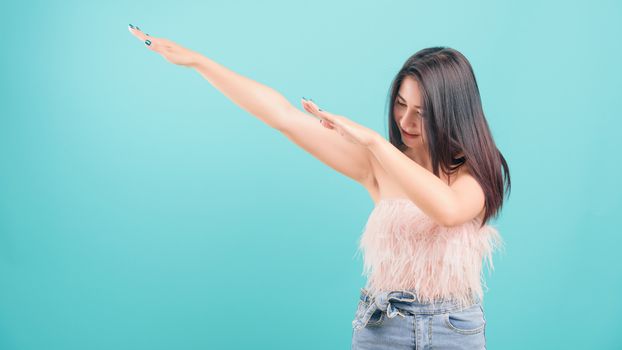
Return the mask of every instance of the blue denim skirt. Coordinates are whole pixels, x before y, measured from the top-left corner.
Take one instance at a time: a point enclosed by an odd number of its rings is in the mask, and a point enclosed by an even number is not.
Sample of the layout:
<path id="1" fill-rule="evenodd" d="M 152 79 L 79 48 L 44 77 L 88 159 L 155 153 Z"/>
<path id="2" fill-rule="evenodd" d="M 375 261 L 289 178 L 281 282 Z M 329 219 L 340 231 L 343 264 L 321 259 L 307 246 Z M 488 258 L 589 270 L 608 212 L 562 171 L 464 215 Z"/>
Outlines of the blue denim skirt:
<path id="1" fill-rule="evenodd" d="M 457 301 L 448 300 L 438 301 L 431 303 L 421 303 L 417 299 L 415 290 L 404 290 L 379 293 L 372 297 L 366 289 L 362 288 L 356 313 L 352 325 L 352 350 L 413 349 L 419 350 L 424 349 L 486 349 L 485 330 L 486 321 L 481 301 L 477 298 L 473 298 L 473 302 L 470 306 L 460 307 Z"/>

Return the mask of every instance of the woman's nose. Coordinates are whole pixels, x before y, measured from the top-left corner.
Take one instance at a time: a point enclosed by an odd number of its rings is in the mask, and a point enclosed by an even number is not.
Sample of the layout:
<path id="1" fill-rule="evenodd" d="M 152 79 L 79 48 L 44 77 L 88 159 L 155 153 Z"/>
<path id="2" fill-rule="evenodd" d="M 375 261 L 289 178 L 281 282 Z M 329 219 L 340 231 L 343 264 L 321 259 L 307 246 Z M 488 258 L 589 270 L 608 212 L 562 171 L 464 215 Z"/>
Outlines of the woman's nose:
<path id="1" fill-rule="evenodd" d="M 414 121 L 412 120 L 402 119 L 402 121 L 400 124 L 402 128 L 402 129 L 411 131 L 414 130 L 418 129 L 418 127 Z"/>
<path id="2" fill-rule="evenodd" d="M 403 116 L 401 123 L 404 129 L 409 130 L 416 129 L 418 128 L 418 124 L 416 116 L 412 116 L 407 114 L 408 115 Z"/>

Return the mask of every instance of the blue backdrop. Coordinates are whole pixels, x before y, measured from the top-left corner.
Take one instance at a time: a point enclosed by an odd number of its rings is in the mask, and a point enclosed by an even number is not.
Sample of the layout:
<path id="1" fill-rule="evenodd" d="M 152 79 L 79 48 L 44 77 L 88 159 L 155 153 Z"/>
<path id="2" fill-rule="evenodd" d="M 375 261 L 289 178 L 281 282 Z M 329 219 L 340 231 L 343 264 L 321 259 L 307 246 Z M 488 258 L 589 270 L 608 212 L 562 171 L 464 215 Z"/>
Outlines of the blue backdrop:
<path id="1" fill-rule="evenodd" d="M 171 65 L 127 32 L 130 22 L 153 36 L 169 38 L 278 91 L 298 107 L 301 95 L 315 100 L 322 108 L 346 116 L 387 136 L 385 105 L 390 82 L 407 57 L 425 47 L 442 45 L 458 49 L 471 61 L 479 84 L 485 112 L 497 145 L 509 162 L 514 188 L 499 218 L 493 222 L 506 242 L 506 250 L 494 256 L 494 271 L 486 271 L 486 333 L 489 349 L 619 349 L 622 341 L 622 270 L 620 260 L 620 169 L 622 89 L 622 4 L 618 1 L 424 2 L 158 1 L 12 1 L 3 3 L 0 101 L 0 349 L 339 349 L 349 348 L 359 290 L 365 283 L 356 244 L 374 203 L 359 184 L 339 174 L 230 101 L 192 69 Z"/>

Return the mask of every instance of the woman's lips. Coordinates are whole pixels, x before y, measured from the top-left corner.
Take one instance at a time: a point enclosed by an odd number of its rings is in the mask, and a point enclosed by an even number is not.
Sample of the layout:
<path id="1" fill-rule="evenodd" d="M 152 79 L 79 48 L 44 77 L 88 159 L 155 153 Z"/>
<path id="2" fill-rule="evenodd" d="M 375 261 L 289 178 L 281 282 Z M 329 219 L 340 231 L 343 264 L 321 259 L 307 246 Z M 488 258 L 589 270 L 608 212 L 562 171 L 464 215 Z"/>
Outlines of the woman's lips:
<path id="1" fill-rule="evenodd" d="M 402 131 L 404 134 L 405 135 L 409 137 L 416 137 L 419 135 L 413 134 L 408 133 L 403 130 Z"/>

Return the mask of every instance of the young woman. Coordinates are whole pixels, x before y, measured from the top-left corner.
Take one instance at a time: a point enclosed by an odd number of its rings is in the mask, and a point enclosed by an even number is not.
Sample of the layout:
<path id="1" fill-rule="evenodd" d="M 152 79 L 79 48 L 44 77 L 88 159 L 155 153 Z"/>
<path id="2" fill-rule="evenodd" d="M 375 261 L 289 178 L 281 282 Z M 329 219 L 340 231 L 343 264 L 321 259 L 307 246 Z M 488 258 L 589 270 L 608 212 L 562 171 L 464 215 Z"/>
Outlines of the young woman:
<path id="1" fill-rule="evenodd" d="M 155 38 L 130 25 L 130 32 L 152 50 L 173 64 L 194 68 L 216 88 L 242 108 L 277 130 L 327 165 L 364 186 L 376 204 L 361 236 L 359 248 L 364 252 L 364 271 L 368 276 L 366 287 L 361 289 L 360 299 L 353 323 L 352 349 L 485 349 L 485 319 L 482 304 L 483 294 L 481 282 L 482 259 L 487 260 L 492 269 L 492 252 L 503 243 L 497 231 L 486 223 L 496 217 L 511 186 L 508 165 L 495 144 L 484 115 L 475 76 L 468 60 L 456 50 L 445 47 L 434 47 L 421 50 L 408 59 L 395 77 L 390 92 L 389 139 L 345 117 L 322 110 L 312 101 L 301 100 L 305 113 L 296 108 L 275 90 L 235 73 L 202 55 L 163 38 Z"/>

